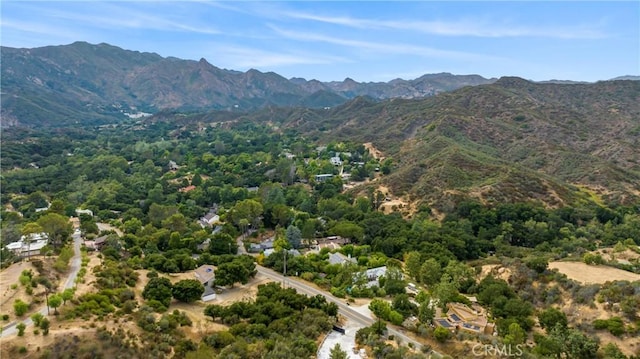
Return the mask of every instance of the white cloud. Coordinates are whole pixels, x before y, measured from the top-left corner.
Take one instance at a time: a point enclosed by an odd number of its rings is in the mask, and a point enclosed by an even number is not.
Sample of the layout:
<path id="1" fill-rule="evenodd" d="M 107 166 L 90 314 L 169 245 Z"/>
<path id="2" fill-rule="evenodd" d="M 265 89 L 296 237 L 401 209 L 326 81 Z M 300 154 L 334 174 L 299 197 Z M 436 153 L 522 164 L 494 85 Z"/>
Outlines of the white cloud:
<path id="1" fill-rule="evenodd" d="M 544 26 L 532 27 L 502 23 L 498 21 L 480 21 L 473 19 L 450 21 L 437 20 L 433 21 L 396 20 L 367 19 L 344 16 L 325 16 L 300 12 L 285 12 L 284 14 L 290 18 L 306 20 L 363 29 L 379 29 L 406 30 L 435 35 L 450 36 L 485 37 L 491 38 L 508 37 L 541 37 L 565 39 L 597 39 L 607 37 L 604 33 L 596 28 L 582 25 L 578 26 Z"/>
<path id="2" fill-rule="evenodd" d="M 309 42 L 321 42 L 359 49 L 361 51 L 368 51 L 383 54 L 404 54 L 425 57 L 473 60 L 480 60 L 501 59 L 494 56 L 457 51 L 439 49 L 430 47 L 398 43 L 384 43 L 369 41 L 353 40 L 313 33 L 285 30 L 273 25 L 268 25 L 271 29 L 282 37 L 295 40 Z"/>
<path id="3" fill-rule="evenodd" d="M 90 12 L 76 12 L 57 10 L 49 10 L 47 14 L 53 18 L 61 19 L 74 22 L 87 24 L 94 27 L 125 29 L 144 29 L 164 31 L 176 31 L 215 35 L 222 33 L 218 30 L 206 25 L 198 24 L 194 24 L 194 20 L 190 18 L 178 19 L 171 19 L 170 16 L 177 17 L 177 14 L 162 16 L 154 16 L 147 12 L 134 10 L 130 7 L 125 7 L 113 4 L 98 3 Z"/>

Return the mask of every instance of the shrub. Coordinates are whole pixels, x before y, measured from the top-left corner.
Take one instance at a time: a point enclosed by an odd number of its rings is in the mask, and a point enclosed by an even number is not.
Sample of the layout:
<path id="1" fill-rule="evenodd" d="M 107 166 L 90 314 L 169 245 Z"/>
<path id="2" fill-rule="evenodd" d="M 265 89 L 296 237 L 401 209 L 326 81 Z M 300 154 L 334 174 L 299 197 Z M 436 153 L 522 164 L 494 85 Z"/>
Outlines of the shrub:
<path id="1" fill-rule="evenodd" d="M 14 303 L 14 309 L 15 313 L 17 316 L 21 316 L 25 314 L 28 310 L 29 308 L 29 304 L 26 303 L 19 299 L 17 299 Z"/>
<path id="2" fill-rule="evenodd" d="M 451 336 L 451 332 L 445 328 L 443 327 L 437 327 L 434 331 L 434 338 L 440 342 L 444 342 L 450 338 Z"/>
<path id="3" fill-rule="evenodd" d="M 26 328 L 26 324 L 23 322 L 21 322 L 16 325 L 16 328 L 18 331 L 17 335 L 19 336 L 23 336 Z"/>

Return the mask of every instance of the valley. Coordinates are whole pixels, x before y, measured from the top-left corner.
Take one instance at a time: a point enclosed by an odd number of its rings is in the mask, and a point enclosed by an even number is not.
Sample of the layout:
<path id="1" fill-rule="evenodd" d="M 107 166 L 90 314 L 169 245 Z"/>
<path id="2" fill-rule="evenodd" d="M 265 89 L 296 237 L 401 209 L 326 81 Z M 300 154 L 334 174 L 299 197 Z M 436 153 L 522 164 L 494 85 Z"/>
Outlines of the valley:
<path id="1" fill-rule="evenodd" d="M 637 358 L 640 354 L 640 151 L 640 82 L 623 79 L 593 83 L 537 83 L 514 77 L 496 79 L 438 74 L 389 83 L 315 82 L 251 70 L 245 72 L 222 70 L 208 63 L 164 58 L 156 54 L 127 51 L 107 45 L 76 44 L 28 50 L 3 48 L 0 273 L 1 356 L 15 358 L 107 357 L 138 358 L 278 358 L 366 356 L 380 358 L 494 358 L 497 348 L 507 348 L 521 358 Z M 348 346 L 322 347 L 326 337 L 333 344 L 343 324 L 349 332 Z"/>

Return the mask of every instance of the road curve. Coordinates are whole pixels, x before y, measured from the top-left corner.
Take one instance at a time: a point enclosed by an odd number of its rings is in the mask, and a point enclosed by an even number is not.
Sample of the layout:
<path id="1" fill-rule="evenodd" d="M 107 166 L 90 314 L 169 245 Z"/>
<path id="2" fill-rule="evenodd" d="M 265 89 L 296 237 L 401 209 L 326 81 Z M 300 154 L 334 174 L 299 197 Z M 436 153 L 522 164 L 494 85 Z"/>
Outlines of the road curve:
<path id="1" fill-rule="evenodd" d="M 270 269 L 258 265 L 256 266 L 258 273 L 270 279 L 284 283 L 284 286 L 296 289 L 300 293 L 312 296 L 318 295 L 322 295 L 330 302 L 337 304 L 339 309 L 339 313 L 351 320 L 364 326 L 370 326 L 377 320 L 367 316 L 353 309 L 342 300 L 331 295 L 326 292 L 304 282 L 298 280 L 292 277 L 284 277 L 282 274 Z M 400 338 L 405 343 L 412 343 L 414 347 L 419 350 L 423 347 L 423 344 L 408 336 L 394 328 L 387 326 L 388 332 L 396 337 Z M 441 357 L 441 354 L 434 351 L 431 352 Z"/>
<path id="2" fill-rule="evenodd" d="M 81 243 L 81 236 L 80 232 L 75 232 L 72 236 L 73 240 L 74 255 L 71 260 L 70 265 L 70 271 L 66 281 L 62 290 L 75 287 L 75 280 L 81 266 L 81 253 L 80 249 Z M 14 321 L 3 327 L 0 336 L 2 338 L 17 334 L 16 325 L 21 321 Z M 49 315 L 49 310 L 46 305 L 37 311 L 44 316 Z M 30 317 L 22 321 L 27 327 L 34 325 Z"/>

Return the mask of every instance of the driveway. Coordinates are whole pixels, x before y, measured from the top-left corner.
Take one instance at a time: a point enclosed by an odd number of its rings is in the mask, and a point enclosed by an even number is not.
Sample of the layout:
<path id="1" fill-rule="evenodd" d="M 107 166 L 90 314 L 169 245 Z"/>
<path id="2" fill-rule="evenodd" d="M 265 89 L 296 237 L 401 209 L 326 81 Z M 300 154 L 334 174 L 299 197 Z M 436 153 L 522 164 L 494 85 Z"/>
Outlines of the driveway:
<path id="1" fill-rule="evenodd" d="M 70 262 L 70 270 L 67 278 L 60 290 L 71 288 L 75 287 L 75 280 L 81 266 L 81 253 L 80 248 L 82 241 L 80 232 L 75 232 L 72 236 L 73 240 L 74 255 Z M 2 328 L 2 332 L 0 337 L 6 337 L 17 334 L 16 325 L 21 321 L 13 321 Z M 36 311 L 47 317 L 50 311 L 49 310 L 46 305 L 45 306 Z M 22 321 L 28 327 L 34 324 L 33 323 L 30 317 Z"/>

